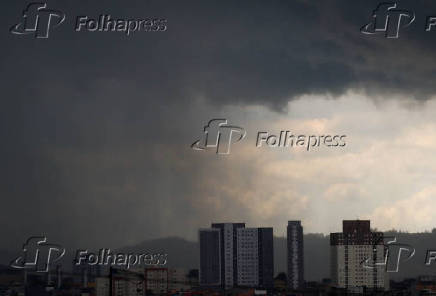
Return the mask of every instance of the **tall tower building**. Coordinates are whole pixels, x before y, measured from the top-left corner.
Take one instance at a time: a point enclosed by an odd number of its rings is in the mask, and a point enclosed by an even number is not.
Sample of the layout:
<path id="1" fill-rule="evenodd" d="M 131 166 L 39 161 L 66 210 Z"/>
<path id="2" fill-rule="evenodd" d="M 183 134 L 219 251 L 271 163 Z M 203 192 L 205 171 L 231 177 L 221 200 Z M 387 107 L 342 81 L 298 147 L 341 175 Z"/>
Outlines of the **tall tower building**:
<path id="1" fill-rule="evenodd" d="M 245 228 L 245 223 L 213 223 L 211 229 L 200 229 L 199 235 L 200 247 L 200 285 L 207 286 L 215 286 L 215 280 L 219 281 L 219 286 L 229 289 L 237 285 L 237 228 Z M 216 272 L 217 259 L 219 261 L 218 274 Z"/>
<path id="2" fill-rule="evenodd" d="M 304 255 L 303 232 L 303 228 L 301 225 L 301 221 L 288 221 L 287 232 L 287 258 L 288 280 L 288 288 L 295 290 L 303 288 L 304 284 Z"/>
<path id="3" fill-rule="evenodd" d="M 219 287 L 221 286 L 221 235 L 219 229 L 199 229 L 200 258 L 199 281 L 200 286 Z"/>
<path id="4" fill-rule="evenodd" d="M 247 287 L 251 287 L 269 289 L 269 290 L 273 288 L 274 265 L 273 260 L 273 228 L 239 228 L 237 231 L 237 271 L 238 269 L 237 282 L 238 286 Z"/>
<path id="5" fill-rule="evenodd" d="M 245 228 L 245 223 L 212 223 L 212 228 L 220 229 L 221 237 L 221 274 L 222 284 L 226 290 L 233 287 L 238 284 L 237 283 L 237 228 Z"/>
<path id="6" fill-rule="evenodd" d="M 331 257 L 331 275 L 333 283 L 336 287 L 346 289 L 355 292 L 360 292 L 365 289 L 372 289 L 389 290 L 389 281 L 383 265 L 376 265 L 375 263 L 384 261 L 385 254 L 384 237 L 383 232 L 370 232 L 370 220 L 343 220 L 343 233 L 330 233 Z M 366 261 L 367 267 L 362 264 Z"/>
<path id="7" fill-rule="evenodd" d="M 273 289 L 274 285 L 274 256 L 273 233 L 273 227 L 269 228 L 258 228 L 259 245 L 259 276 L 260 288 Z"/>

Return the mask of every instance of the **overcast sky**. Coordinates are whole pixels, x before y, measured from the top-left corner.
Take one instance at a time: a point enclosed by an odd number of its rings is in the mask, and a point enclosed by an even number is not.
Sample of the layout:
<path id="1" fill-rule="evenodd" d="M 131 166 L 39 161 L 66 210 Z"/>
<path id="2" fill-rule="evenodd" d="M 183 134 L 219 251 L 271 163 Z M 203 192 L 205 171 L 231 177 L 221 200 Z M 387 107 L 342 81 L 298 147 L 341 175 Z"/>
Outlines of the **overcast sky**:
<path id="1" fill-rule="evenodd" d="M 277 235 L 283 235 L 287 220 L 301 219 L 306 232 L 340 232 L 342 219 L 368 218 L 379 230 L 396 229 L 421 232 L 436 227 L 436 218 L 431 207 L 436 197 L 436 82 L 436 32 L 425 32 L 425 17 L 436 14 L 436 1 L 399 1 L 399 8 L 414 11 L 417 18 L 412 25 L 401 30 L 399 39 L 387 39 L 382 35 L 363 35 L 359 29 L 369 22 L 378 2 L 363 0 L 308 1 L 302 0 L 272 1 L 105 1 L 49 1 L 47 7 L 65 12 L 66 20 L 62 25 L 51 30 L 49 40 L 9 34 L 8 29 L 19 22 L 27 2 L 7 0 L 0 11 L 1 68 L 0 191 L 1 195 L 0 222 L 1 249 L 16 248 L 30 235 L 47 234 L 50 240 L 80 247 L 109 247 L 126 245 L 153 238 L 175 236 L 196 240 L 198 227 L 208 227 L 211 222 L 241 221 L 250 226 L 273 226 Z M 168 31 L 158 33 L 137 32 L 129 36 L 116 32 L 74 32 L 75 16 L 82 15 L 96 18 L 101 14 L 109 14 L 114 18 L 167 18 Z M 289 130 L 297 134 L 347 134 L 346 147 L 331 149 L 325 147 L 309 152 L 302 149 L 255 147 L 256 132 Z M 190 145 L 202 135 L 203 127 L 211 118 L 227 118 L 229 123 L 246 128 L 248 137 L 232 147 L 232 154 L 225 156 L 190 149 Z"/>

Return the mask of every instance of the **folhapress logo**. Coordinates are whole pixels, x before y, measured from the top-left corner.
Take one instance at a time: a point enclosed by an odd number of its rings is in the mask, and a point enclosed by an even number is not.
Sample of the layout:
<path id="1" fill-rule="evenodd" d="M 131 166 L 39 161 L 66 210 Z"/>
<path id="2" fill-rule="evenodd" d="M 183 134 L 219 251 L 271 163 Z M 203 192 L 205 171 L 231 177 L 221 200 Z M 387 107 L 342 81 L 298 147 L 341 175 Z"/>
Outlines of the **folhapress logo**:
<path id="1" fill-rule="evenodd" d="M 51 264 L 59 260 L 63 257 L 65 253 L 65 249 L 59 245 L 47 243 L 47 237 L 30 237 L 23 246 L 23 252 L 22 256 L 18 257 L 10 263 L 10 267 L 18 269 L 27 269 L 32 270 L 38 272 L 48 272 Z"/>
<path id="2" fill-rule="evenodd" d="M 86 249 L 77 250 L 74 262 L 75 266 L 83 265 L 96 266 L 94 265 L 107 266 L 120 266 L 127 269 L 134 266 L 162 266 L 167 264 L 168 254 L 162 253 L 153 253 L 143 252 L 139 254 L 131 253 L 115 253 L 107 248 L 102 248 L 98 253 L 90 251 Z M 48 243 L 46 237 L 33 236 L 29 238 L 23 246 L 22 255 L 13 260 L 10 264 L 10 267 L 16 269 L 23 269 L 43 273 L 49 272 L 54 263 L 60 260 L 66 254 L 66 249 L 59 245 Z"/>
<path id="3" fill-rule="evenodd" d="M 407 27 L 413 23 L 415 19 L 415 13 L 411 11 L 401 9 L 397 9 L 397 3 L 393 3 L 380 3 L 377 7 L 373 12 L 373 20 L 369 23 L 365 25 L 361 28 L 361 32 L 365 34 L 377 34 L 381 33 L 385 35 L 386 38 L 399 38 L 399 34 L 400 28 L 404 28 Z"/>
<path id="4" fill-rule="evenodd" d="M 320 135 L 308 134 L 295 134 L 288 130 L 282 131 L 277 134 L 264 131 L 257 132 L 256 148 L 263 149 L 270 148 L 274 148 L 278 149 L 282 148 L 297 149 L 302 148 L 307 151 L 315 151 L 321 149 L 321 147 L 338 148 L 346 147 L 346 135 L 332 134 L 324 134 Z M 210 148 L 216 149 L 216 154 L 230 154 L 231 145 L 244 139 L 246 135 L 245 129 L 237 126 L 229 125 L 227 119 L 211 119 L 204 128 L 204 133 L 202 137 L 191 145 L 191 148 L 195 150 L 210 150 Z"/>
<path id="5" fill-rule="evenodd" d="M 373 243 L 373 254 L 368 254 L 361 263 L 361 267 L 368 269 L 384 269 L 385 272 L 392 273 L 398 273 L 400 269 L 401 264 L 413 259 L 416 253 L 416 249 L 411 245 L 397 242 L 396 237 L 386 236 Z M 436 262 L 436 250 L 432 249 L 427 249 L 424 264 L 428 267 Z M 377 252 L 383 252 L 384 248 L 384 256 L 377 256 Z M 385 243 L 383 239 L 393 239 Z"/>
<path id="6" fill-rule="evenodd" d="M 391 38 L 395 39 L 399 38 L 401 29 L 408 27 L 414 23 L 415 19 L 415 12 L 397 8 L 397 3 L 393 2 L 383 2 L 385 3 L 380 3 L 374 11 L 372 16 L 373 20 L 369 23 L 361 27 L 360 31 L 364 34 L 383 34 L 387 38 Z M 431 32 L 436 26 L 436 16 L 426 16 L 425 25 L 425 32 Z"/>
<path id="7" fill-rule="evenodd" d="M 22 18 L 21 22 L 11 27 L 10 32 L 14 34 L 25 35 L 30 34 L 34 34 L 34 38 L 49 38 L 49 33 L 51 28 L 55 28 L 63 23 L 65 19 L 65 14 L 60 11 L 48 9 L 46 3 L 30 3 L 23 12 Z"/>
<path id="8" fill-rule="evenodd" d="M 376 253 L 377 251 L 377 245 L 382 246 L 385 250 L 384 256 L 382 261 L 377 262 L 375 259 L 378 256 L 371 256 L 364 259 L 361 263 L 363 268 L 371 269 L 375 269 L 381 267 L 388 273 L 399 273 L 400 263 L 408 261 L 415 255 L 415 249 L 413 246 L 406 244 L 397 242 L 396 237 L 390 237 L 388 236 L 383 239 L 394 239 L 384 243 L 381 241 L 373 245 L 373 252 Z"/>
<path id="9" fill-rule="evenodd" d="M 206 150 L 210 148 L 216 148 L 216 154 L 229 154 L 230 150 L 231 144 L 241 141 L 246 135 L 246 131 L 242 128 L 237 126 L 228 125 L 226 119 L 212 119 L 204 128 L 204 133 L 203 137 L 192 144 L 191 148 L 195 150 Z"/>
<path id="10" fill-rule="evenodd" d="M 167 30 L 167 19 L 160 17 L 134 18 L 116 18 L 106 14 L 101 15 L 92 17 L 93 16 L 81 15 L 76 17 L 76 21 L 73 28 L 75 32 L 112 32 L 125 33 L 126 36 L 130 36 L 137 32 L 163 32 Z M 51 29 L 61 25 L 65 20 L 65 13 L 55 10 L 47 9 L 47 3 L 29 3 L 23 12 L 22 21 L 10 28 L 10 32 L 14 34 L 23 35 L 33 34 L 37 38 L 47 39 Z"/>

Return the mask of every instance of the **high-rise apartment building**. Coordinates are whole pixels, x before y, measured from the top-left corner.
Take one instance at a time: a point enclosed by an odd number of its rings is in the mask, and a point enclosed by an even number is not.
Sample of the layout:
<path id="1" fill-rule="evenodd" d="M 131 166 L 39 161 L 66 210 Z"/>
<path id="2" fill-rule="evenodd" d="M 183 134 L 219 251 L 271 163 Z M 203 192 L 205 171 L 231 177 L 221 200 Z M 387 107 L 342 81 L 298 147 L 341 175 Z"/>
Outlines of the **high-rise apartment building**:
<path id="1" fill-rule="evenodd" d="M 258 228 L 242 228 L 237 230 L 237 264 L 238 270 L 237 281 L 241 286 L 250 287 L 255 287 L 259 285 L 259 263 L 258 236 Z"/>
<path id="2" fill-rule="evenodd" d="M 237 228 L 245 228 L 245 223 L 212 223 L 212 228 L 220 229 L 221 239 L 221 273 L 222 285 L 227 289 L 231 288 L 237 285 Z"/>
<path id="3" fill-rule="evenodd" d="M 238 286 L 263 288 L 268 289 L 273 289 L 273 283 L 274 267 L 273 258 L 273 228 L 239 228 L 237 231 L 237 268 L 238 272 L 237 281 Z"/>
<path id="4" fill-rule="evenodd" d="M 218 287 L 229 289 L 235 286 L 256 287 L 272 288 L 274 267 L 273 260 L 273 228 L 245 228 L 245 223 L 214 223 L 210 229 L 200 229 L 199 233 L 200 251 L 200 286 Z"/>
<path id="5" fill-rule="evenodd" d="M 200 286 L 219 287 L 221 286 L 221 233 L 219 229 L 214 228 L 210 229 L 199 229 L 200 258 L 199 281 Z"/>
<path id="6" fill-rule="evenodd" d="M 334 285 L 339 288 L 344 288 L 354 291 L 360 291 L 363 289 L 379 289 L 386 290 L 390 287 L 387 275 L 384 265 L 376 264 L 378 262 L 384 262 L 385 254 L 384 236 L 382 232 L 372 232 L 370 229 L 370 220 L 343 220 L 343 233 L 330 233 L 331 257 L 331 276 Z"/>
<path id="7" fill-rule="evenodd" d="M 303 288 L 304 284 L 304 255 L 303 232 L 303 228 L 300 221 L 288 221 L 287 232 L 287 258 L 288 280 L 288 286 L 290 289 L 297 290 Z"/>
<path id="8" fill-rule="evenodd" d="M 199 235 L 200 247 L 200 285 L 207 286 L 220 286 L 226 289 L 229 289 L 237 285 L 237 238 L 236 229 L 245 227 L 245 223 L 213 223 L 211 229 L 200 229 Z M 219 269 L 219 273 L 217 273 L 217 268 Z"/>

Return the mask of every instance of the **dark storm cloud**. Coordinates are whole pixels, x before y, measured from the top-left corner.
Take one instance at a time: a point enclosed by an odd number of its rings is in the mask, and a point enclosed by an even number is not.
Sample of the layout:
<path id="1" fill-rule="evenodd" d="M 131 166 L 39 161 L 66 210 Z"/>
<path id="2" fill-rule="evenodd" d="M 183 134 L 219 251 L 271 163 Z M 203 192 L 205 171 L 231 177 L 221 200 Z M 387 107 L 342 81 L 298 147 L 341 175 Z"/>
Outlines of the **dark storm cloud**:
<path id="1" fill-rule="evenodd" d="M 368 21 L 378 2 L 362 1 L 151 1 L 110 2 L 80 1 L 50 1 L 49 7 L 67 12 L 66 24 L 52 30 L 49 40 L 36 40 L 27 36 L 12 36 L 6 29 L 18 22 L 26 3 L 19 1 L 6 1 L 1 11 L 1 78 L 2 82 L 1 135 L 1 192 L 3 203 L 1 210 L 2 234 L 11 237 L 10 243 L 15 245 L 29 235 L 44 231 L 65 241 L 119 244 L 137 237 L 159 236 L 169 234 L 192 235 L 200 220 L 205 222 L 213 209 L 194 209 L 191 204 L 201 197 L 194 189 L 199 177 L 196 167 L 184 160 L 186 151 L 179 149 L 190 144 L 193 130 L 198 130 L 199 114 L 202 123 L 217 110 L 199 110 L 195 102 L 200 99 L 217 108 L 230 104 L 261 104 L 279 111 L 291 99 L 304 94 L 340 94 L 352 87 L 376 94 L 393 93 L 425 99 L 435 92 L 434 49 L 436 33 L 424 33 L 423 20 L 428 13 L 436 13 L 436 3 L 428 1 L 401 1 L 405 9 L 415 9 L 418 18 L 416 25 L 406 30 L 399 40 L 389 40 L 379 36 L 363 36 L 358 29 Z M 154 16 L 168 18 L 168 31 L 161 33 L 138 32 L 127 38 L 121 33 L 73 32 L 74 16 L 85 15 L 97 17 L 103 13 L 125 18 Z"/>
<path id="2" fill-rule="evenodd" d="M 13 73 L 22 77 L 22 70 L 16 74 L 16 69 L 24 69 L 34 79 L 26 83 L 40 84 L 40 80 L 53 84 L 53 80 L 68 81 L 71 87 L 82 89 L 92 88 L 97 79 L 111 79 L 120 84 L 126 81 L 141 85 L 144 90 L 143 98 L 163 101 L 191 100 L 194 95 L 200 95 L 219 103 L 240 102 L 267 104 L 274 107 L 280 107 L 293 97 L 309 93 L 327 93 L 338 94 L 350 88 L 363 88 L 369 91 L 388 89 L 422 98 L 435 92 L 432 80 L 434 72 L 428 63 L 434 61 L 433 47 L 436 39 L 432 32 L 424 33 L 424 22 L 428 14 L 436 13 L 436 4 L 428 1 L 399 1 L 400 8 L 415 10 L 417 17 L 415 24 L 401 32 L 403 39 L 389 40 L 379 36 L 367 36 L 359 32 L 360 27 L 370 21 L 371 14 L 379 2 L 373 1 L 333 1 L 317 3 L 309 1 L 277 1 L 270 3 L 259 1 L 228 2 L 192 1 L 168 2 L 146 2 L 134 1 L 130 4 L 113 3 L 99 4 L 80 1 L 74 3 L 54 2 L 50 4 L 67 12 L 67 24 L 52 33 L 52 39 L 43 44 L 38 40 L 17 40 L 16 36 L 2 36 L 8 45 L 6 49 L 9 62 L 3 61 L 13 81 L 20 81 Z M 156 16 L 168 18 L 168 31 L 162 34 L 137 33 L 128 38 L 119 33 L 72 33 L 76 15 L 98 16 L 103 13 L 110 14 L 114 17 L 131 17 Z M 23 4 L 15 2 L 3 17 L 9 23 L 16 23 Z"/>

